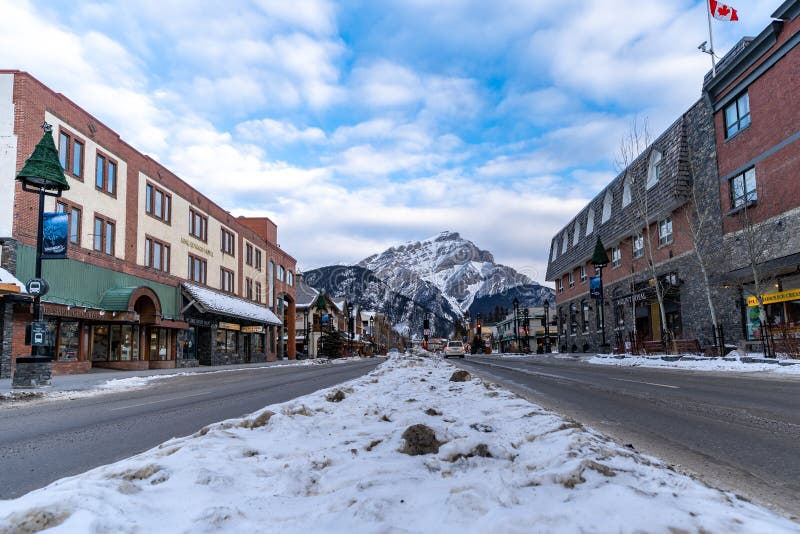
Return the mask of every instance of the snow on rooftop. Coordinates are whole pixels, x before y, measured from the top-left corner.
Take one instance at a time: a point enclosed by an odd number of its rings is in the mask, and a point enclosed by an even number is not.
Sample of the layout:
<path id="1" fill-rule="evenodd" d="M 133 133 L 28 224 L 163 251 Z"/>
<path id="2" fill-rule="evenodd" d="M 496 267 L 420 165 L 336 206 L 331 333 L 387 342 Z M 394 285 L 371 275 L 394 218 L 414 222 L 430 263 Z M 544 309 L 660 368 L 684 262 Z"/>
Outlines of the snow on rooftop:
<path id="1" fill-rule="evenodd" d="M 0 501 L 0 531 L 46 519 L 54 532 L 214 532 L 473 532 L 797 532 L 798 525 L 771 512 L 704 485 L 669 468 L 657 460 L 625 448 L 592 431 L 480 379 L 451 383 L 454 366 L 437 358 L 398 356 L 390 359 L 368 375 L 339 386 L 345 397 L 334 403 L 333 388 L 268 407 L 247 417 L 214 424 L 191 436 L 174 439 L 134 457 L 66 479 L 13 500 Z M 412 456 L 404 453 L 404 431 L 416 423 L 431 427 L 439 444 L 438 452 Z"/>
<path id="2" fill-rule="evenodd" d="M 16 285 L 21 292 L 26 293 L 25 285 L 21 282 L 13 275 L 3 268 L 0 268 L 0 284 L 9 284 Z"/>
<path id="3" fill-rule="evenodd" d="M 183 282 L 182 285 L 189 293 L 204 308 L 210 311 L 233 316 L 247 320 L 258 321 L 279 326 L 283 322 L 271 311 L 265 307 L 249 301 L 233 296 L 220 293 L 206 288 Z"/>

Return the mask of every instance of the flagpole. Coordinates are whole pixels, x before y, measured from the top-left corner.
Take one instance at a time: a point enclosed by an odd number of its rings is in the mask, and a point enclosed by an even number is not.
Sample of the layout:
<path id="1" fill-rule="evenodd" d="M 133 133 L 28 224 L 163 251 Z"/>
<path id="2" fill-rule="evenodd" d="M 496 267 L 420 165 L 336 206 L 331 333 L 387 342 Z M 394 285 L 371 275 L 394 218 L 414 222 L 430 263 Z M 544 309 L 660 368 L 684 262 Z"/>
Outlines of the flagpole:
<path id="1" fill-rule="evenodd" d="M 712 77 L 716 77 L 716 69 L 715 54 L 713 40 L 712 24 L 711 9 L 711 0 L 706 0 L 707 13 L 708 23 L 709 36 L 710 50 L 709 55 L 711 56 L 712 68 Z"/>

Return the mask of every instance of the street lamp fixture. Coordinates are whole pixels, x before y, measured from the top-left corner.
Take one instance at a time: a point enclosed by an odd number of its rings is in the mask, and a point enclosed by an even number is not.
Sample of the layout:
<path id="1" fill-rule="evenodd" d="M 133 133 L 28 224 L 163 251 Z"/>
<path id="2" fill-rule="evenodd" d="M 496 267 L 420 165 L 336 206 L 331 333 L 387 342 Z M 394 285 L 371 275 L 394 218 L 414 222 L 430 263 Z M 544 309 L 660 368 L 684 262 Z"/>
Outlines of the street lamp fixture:
<path id="1" fill-rule="evenodd" d="M 549 334 L 549 301 L 545 300 L 543 304 L 544 311 L 545 317 L 545 336 L 544 351 L 549 354 L 551 351 L 551 344 Z"/>
<path id="2" fill-rule="evenodd" d="M 49 345 L 41 307 L 41 298 L 47 291 L 48 285 L 42 278 L 44 206 L 46 196 L 61 197 L 63 191 L 70 189 L 58 157 L 58 153 L 52 133 L 52 126 L 46 122 L 41 125 L 44 132 L 42 137 L 16 178 L 21 183 L 24 191 L 38 194 L 39 198 L 37 229 L 37 240 L 35 266 L 35 278 L 27 284 L 34 290 L 28 292 L 33 293 L 33 313 L 31 359 L 30 363 L 44 363 L 50 360 L 45 356 L 40 354 L 40 347 Z M 50 373 L 48 369 L 40 385 L 50 384 Z M 29 363 L 18 358 L 17 364 Z"/>
<path id="3" fill-rule="evenodd" d="M 599 300 L 602 334 L 602 343 L 601 347 L 606 348 L 606 329 L 604 314 L 604 299 L 602 273 L 602 269 L 609 264 L 609 259 L 604 246 L 598 235 L 594 251 L 591 261 L 596 270 L 597 276 L 597 292 L 591 296 Z M 593 289 L 590 286 L 590 291 Z"/>
<path id="4" fill-rule="evenodd" d="M 517 351 L 520 351 L 519 326 L 519 321 L 518 317 L 519 313 L 519 301 L 516 296 L 512 302 L 514 310 L 514 326 L 516 347 Z"/>
<path id="5" fill-rule="evenodd" d="M 310 305 L 305 308 L 303 312 L 304 316 L 304 345 L 306 357 L 311 358 L 310 349 L 311 346 L 309 338 L 309 317 Z"/>

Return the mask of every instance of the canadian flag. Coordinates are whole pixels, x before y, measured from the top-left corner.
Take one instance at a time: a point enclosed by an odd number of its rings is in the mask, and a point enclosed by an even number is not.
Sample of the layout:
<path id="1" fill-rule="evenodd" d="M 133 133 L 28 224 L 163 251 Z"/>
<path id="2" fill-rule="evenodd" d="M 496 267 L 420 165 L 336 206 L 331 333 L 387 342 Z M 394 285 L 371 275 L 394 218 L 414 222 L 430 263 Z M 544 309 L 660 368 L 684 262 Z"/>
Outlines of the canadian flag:
<path id="1" fill-rule="evenodd" d="M 709 0 L 709 7 L 711 15 L 716 19 L 727 21 L 739 21 L 737 10 L 727 5 L 720 3 L 715 0 Z"/>

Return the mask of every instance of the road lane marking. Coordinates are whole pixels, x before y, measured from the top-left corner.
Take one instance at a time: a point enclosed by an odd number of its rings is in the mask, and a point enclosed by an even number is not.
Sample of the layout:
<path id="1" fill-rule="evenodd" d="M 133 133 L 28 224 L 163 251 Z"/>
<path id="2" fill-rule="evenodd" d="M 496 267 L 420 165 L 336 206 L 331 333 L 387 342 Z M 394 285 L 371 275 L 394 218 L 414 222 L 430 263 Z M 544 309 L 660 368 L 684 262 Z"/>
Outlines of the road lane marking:
<path id="1" fill-rule="evenodd" d="M 661 384 L 648 382 L 640 381 L 625 379 L 613 378 L 609 378 L 612 380 L 628 382 L 635 383 L 650 385 L 660 387 L 676 389 L 680 389 L 680 387 L 678 386 Z"/>
<path id="2" fill-rule="evenodd" d="M 153 401 L 142 403 L 124 406 L 110 409 L 110 411 L 114 411 L 136 407 L 148 405 L 182 399 L 187 398 L 194 397 L 206 394 L 206 392 L 198 393 L 177 397 L 172 398 Z"/>

